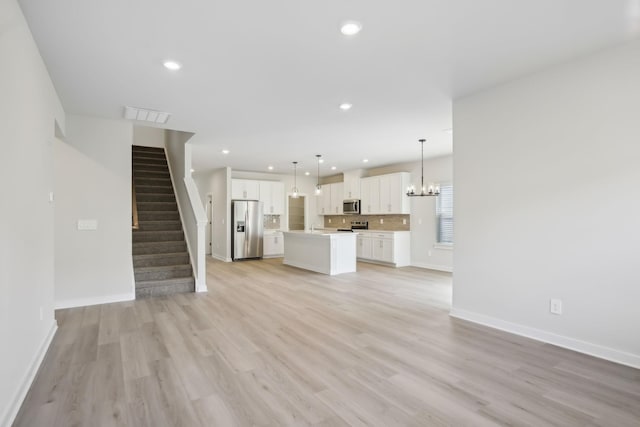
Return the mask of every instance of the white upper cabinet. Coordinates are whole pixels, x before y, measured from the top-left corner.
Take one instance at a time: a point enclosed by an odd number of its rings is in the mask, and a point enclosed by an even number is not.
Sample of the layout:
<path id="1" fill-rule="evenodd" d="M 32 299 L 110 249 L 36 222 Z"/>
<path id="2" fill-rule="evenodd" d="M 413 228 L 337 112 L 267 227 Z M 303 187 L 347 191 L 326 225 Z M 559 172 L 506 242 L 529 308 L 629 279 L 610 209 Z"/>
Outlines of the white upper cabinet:
<path id="1" fill-rule="evenodd" d="M 406 189 L 409 185 L 410 179 L 410 174 L 405 172 L 385 175 L 381 175 L 379 180 L 380 188 L 380 213 L 385 214 L 410 214 L 410 204 L 408 196 L 406 196 Z"/>
<path id="2" fill-rule="evenodd" d="M 232 199 L 236 199 L 259 200 L 259 181 L 250 180 L 242 179 L 232 179 Z"/>
<path id="3" fill-rule="evenodd" d="M 380 213 L 380 200 L 379 177 L 375 175 L 375 177 L 362 178 L 360 181 L 361 203 L 361 214 L 365 215 L 368 214 L 376 214 Z"/>
<path id="4" fill-rule="evenodd" d="M 338 183 L 334 183 L 330 184 L 331 190 L 331 196 L 330 211 L 332 215 L 339 215 L 343 214 L 343 202 L 344 186 L 342 182 Z"/>
<path id="5" fill-rule="evenodd" d="M 349 179 L 345 179 L 344 184 L 343 199 L 361 199 L 360 184 L 360 178 L 351 178 Z"/>
<path id="6" fill-rule="evenodd" d="M 330 185 L 321 185 L 321 193 L 315 196 L 316 200 L 316 211 L 317 215 L 330 215 L 330 204 L 331 196 Z"/>
<path id="7" fill-rule="evenodd" d="M 410 206 L 408 198 L 405 193 L 410 181 L 410 174 L 406 172 L 397 173 L 364 178 L 360 179 L 361 205 L 361 210 L 362 214 L 410 214 Z"/>
<path id="8" fill-rule="evenodd" d="M 280 215 L 284 214 L 284 185 L 282 182 L 264 181 L 259 181 L 259 200 L 263 202 L 263 213 L 266 215 Z"/>

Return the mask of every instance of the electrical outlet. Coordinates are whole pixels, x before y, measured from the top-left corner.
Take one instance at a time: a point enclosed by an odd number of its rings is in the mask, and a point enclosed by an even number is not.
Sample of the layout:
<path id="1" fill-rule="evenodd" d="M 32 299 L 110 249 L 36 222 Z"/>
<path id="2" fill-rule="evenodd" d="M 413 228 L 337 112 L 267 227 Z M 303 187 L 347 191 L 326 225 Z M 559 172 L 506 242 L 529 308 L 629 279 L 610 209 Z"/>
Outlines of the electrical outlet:
<path id="1" fill-rule="evenodd" d="M 275 224 L 277 222 L 275 217 L 274 219 L 273 217 L 272 222 Z"/>
<path id="2" fill-rule="evenodd" d="M 50 203 L 54 202 L 54 194 L 53 192 L 49 192 L 49 201 Z"/>
<path id="3" fill-rule="evenodd" d="M 345 218 L 342 218 L 342 223 L 344 224 L 346 222 Z"/>
<path id="4" fill-rule="evenodd" d="M 422 218 L 419 218 L 418 221 L 418 225 L 421 225 L 422 223 Z"/>
<path id="5" fill-rule="evenodd" d="M 562 314 L 562 300 L 558 299 L 551 299 L 550 301 L 550 305 L 549 309 L 551 314 L 560 315 Z"/>
<path id="6" fill-rule="evenodd" d="M 407 223 L 407 222 L 406 218 L 403 218 L 403 225 L 406 225 Z"/>
<path id="7" fill-rule="evenodd" d="M 429 250 L 428 252 L 428 256 L 431 257 L 432 255 L 432 251 Z"/>
<path id="8" fill-rule="evenodd" d="M 382 218 L 380 218 L 379 223 L 382 224 L 384 223 L 384 219 Z"/>
<path id="9" fill-rule="evenodd" d="M 332 223 L 332 219 L 328 219 L 328 222 L 331 223 Z"/>

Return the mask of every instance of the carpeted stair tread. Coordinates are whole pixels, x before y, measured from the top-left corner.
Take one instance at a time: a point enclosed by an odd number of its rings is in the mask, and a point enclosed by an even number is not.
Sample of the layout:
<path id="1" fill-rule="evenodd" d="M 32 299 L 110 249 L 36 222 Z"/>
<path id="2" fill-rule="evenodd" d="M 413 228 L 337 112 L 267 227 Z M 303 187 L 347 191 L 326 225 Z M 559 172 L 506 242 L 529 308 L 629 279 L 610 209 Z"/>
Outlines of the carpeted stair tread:
<path id="1" fill-rule="evenodd" d="M 166 231 L 140 231 L 138 230 L 133 232 L 133 243 L 148 242 L 177 241 L 180 241 L 184 239 L 184 235 L 182 230 Z"/>
<path id="2" fill-rule="evenodd" d="M 174 200 L 174 202 L 138 202 L 137 204 L 139 212 L 148 211 L 177 211 L 177 204 Z"/>
<path id="3" fill-rule="evenodd" d="M 182 225 L 179 220 L 159 221 L 146 220 L 142 221 L 139 221 L 139 228 L 137 232 L 144 231 L 178 231 L 182 230 Z"/>
<path id="4" fill-rule="evenodd" d="M 186 278 L 192 276 L 192 268 L 190 264 L 180 264 L 182 265 L 153 266 L 139 267 L 135 268 L 135 277 L 136 281 L 162 280 L 178 278 Z"/>
<path id="5" fill-rule="evenodd" d="M 141 298 L 163 296 L 178 293 L 195 292 L 195 279 L 191 276 L 190 278 L 170 279 L 165 280 L 143 281 L 136 283 L 136 298 Z"/>
<path id="6" fill-rule="evenodd" d="M 135 268 L 153 267 L 177 265 L 188 264 L 189 262 L 189 254 L 185 251 L 180 252 L 159 253 L 143 254 L 133 255 L 133 263 Z"/>
<path id="7" fill-rule="evenodd" d="M 133 255 L 158 254 L 176 253 L 177 252 L 186 251 L 187 249 L 186 243 L 183 239 L 179 241 L 172 241 L 150 242 L 143 242 L 133 243 L 132 250 Z"/>

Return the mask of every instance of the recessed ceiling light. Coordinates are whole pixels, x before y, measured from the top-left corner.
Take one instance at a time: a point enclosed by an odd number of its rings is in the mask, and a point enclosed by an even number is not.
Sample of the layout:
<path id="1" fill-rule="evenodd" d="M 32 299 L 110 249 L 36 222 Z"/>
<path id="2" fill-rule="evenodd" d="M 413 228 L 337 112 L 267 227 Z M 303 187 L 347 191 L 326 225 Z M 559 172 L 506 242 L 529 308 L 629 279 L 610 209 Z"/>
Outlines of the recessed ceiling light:
<path id="1" fill-rule="evenodd" d="M 324 163 L 324 159 L 319 159 L 319 163 Z"/>
<path id="2" fill-rule="evenodd" d="M 305 173 L 306 176 L 309 176 L 310 174 L 309 170 L 308 172 L 307 170 Z"/>
<path id="3" fill-rule="evenodd" d="M 268 168 L 268 170 L 272 170 L 275 168 L 271 165 L 269 165 Z"/>
<path id="4" fill-rule="evenodd" d="M 332 166 L 331 169 L 331 170 L 335 170 L 338 168 L 336 166 Z"/>
<path id="5" fill-rule="evenodd" d="M 350 103 L 341 103 L 339 107 L 341 110 L 346 111 L 350 110 L 352 108 L 352 104 Z"/>
<path id="6" fill-rule="evenodd" d="M 191 168 L 190 171 L 191 173 L 195 172 L 195 169 Z"/>
<path id="7" fill-rule="evenodd" d="M 226 155 L 227 154 L 229 154 L 229 150 L 227 149 L 223 149 L 221 152 Z"/>
<path id="8" fill-rule="evenodd" d="M 168 60 L 163 63 L 164 67 L 168 69 L 168 70 L 175 71 L 180 70 L 182 67 L 182 65 L 176 61 Z"/>
<path id="9" fill-rule="evenodd" d="M 350 36 L 354 35 L 360 32 L 362 28 L 362 24 L 356 21 L 347 21 L 342 24 L 340 30 L 343 35 Z"/>
<path id="10" fill-rule="evenodd" d="M 369 160 L 367 159 L 363 159 L 363 163 L 368 163 Z"/>

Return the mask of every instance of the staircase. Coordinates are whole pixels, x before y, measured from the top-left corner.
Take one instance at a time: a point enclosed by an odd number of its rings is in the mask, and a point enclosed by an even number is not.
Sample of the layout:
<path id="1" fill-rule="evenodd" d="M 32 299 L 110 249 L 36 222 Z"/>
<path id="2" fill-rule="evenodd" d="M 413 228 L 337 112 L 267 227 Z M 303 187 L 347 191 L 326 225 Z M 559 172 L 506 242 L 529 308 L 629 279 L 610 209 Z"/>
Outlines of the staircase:
<path id="1" fill-rule="evenodd" d="M 132 169 L 138 219 L 136 228 L 134 222 L 133 235 L 133 261 L 136 286 L 136 298 L 174 294 L 175 293 L 194 292 L 195 282 L 174 193 L 164 150 L 160 148 L 132 146 Z"/>

